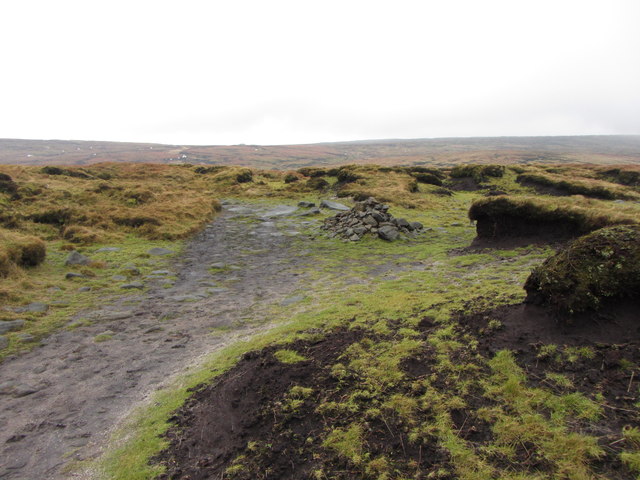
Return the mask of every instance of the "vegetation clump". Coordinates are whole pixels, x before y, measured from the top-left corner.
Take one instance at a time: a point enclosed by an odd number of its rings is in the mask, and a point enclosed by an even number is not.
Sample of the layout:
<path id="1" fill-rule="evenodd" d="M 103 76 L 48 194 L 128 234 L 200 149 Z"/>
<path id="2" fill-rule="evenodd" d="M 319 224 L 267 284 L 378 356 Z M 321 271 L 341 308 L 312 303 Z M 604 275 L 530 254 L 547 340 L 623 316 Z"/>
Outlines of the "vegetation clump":
<path id="1" fill-rule="evenodd" d="M 577 236 L 607 226 L 619 224 L 632 224 L 637 223 L 636 218 L 586 204 L 582 205 L 576 202 L 560 202 L 547 199 L 531 197 L 498 196 L 479 199 L 471 205 L 468 215 L 470 219 L 477 222 L 477 234 L 479 238 L 491 238 L 524 236 L 550 233 L 556 236 Z"/>
<path id="2" fill-rule="evenodd" d="M 46 253 L 45 243 L 40 239 L 33 236 L 23 235 L 13 232 L 4 230 L 0 230 L 0 277 L 6 277 L 16 272 L 18 267 L 22 267 L 35 266 L 41 263 L 45 259 Z"/>
<path id="3" fill-rule="evenodd" d="M 486 181 L 488 177 L 501 178 L 505 172 L 505 167 L 500 165 L 461 165 L 455 167 L 451 170 L 450 175 L 453 178 L 464 178 L 468 177 L 472 178 L 479 183 Z"/>
<path id="4" fill-rule="evenodd" d="M 547 175 L 530 173 L 517 176 L 517 182 L 524 185 L 528 185 L 552 188 L 559 193 L 567 195 L 583 195 L 589 197 L 607 200 L 631 198 L 629 193 L 623 192 L 599 182 L 591 180 L 571 180 L 564 178 L 558 178 Z"/>
<path id="5" fill-rule="evenodd" d="M 636 297 L 640 287 L 640 226 L 616 226 L 601 229 L 580 238 L 533 270 L 524 287 L 528 294 L 527 302 L 546 305 L 562 313 L 572 314 L 589 310 L 598 310 L 610 300 Z"/>

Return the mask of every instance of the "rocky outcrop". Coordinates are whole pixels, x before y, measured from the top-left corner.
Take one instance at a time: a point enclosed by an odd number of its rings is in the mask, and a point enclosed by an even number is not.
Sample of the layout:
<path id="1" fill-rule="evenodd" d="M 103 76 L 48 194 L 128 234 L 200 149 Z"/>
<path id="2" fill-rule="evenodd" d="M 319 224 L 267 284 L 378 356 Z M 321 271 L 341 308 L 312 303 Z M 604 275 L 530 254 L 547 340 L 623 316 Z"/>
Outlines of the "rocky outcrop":
<path id="1" fill-rule="evenodd" d="M 329 231 L 331 237 L 340 237 L 352 241 L 358 241 L 366 235 L 371 234 L 388 241 L 396 240 L 401 234 L 412 235 L 422 230 L 423 226 L 418 222 L 410 222 L 402 218 L 395 218 L 388 212 L 389 207 L 371 197 L 366 200 L 358 203 L 351 209 L 326 219 L 322 228 Z"/>

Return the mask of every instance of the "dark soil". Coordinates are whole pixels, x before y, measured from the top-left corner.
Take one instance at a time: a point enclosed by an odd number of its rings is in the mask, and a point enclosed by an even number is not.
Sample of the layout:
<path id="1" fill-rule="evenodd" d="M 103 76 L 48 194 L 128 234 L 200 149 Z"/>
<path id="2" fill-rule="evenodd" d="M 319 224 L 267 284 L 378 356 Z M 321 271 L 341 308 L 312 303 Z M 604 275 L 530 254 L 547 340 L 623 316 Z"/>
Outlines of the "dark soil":
<path id="1" fill-rule="evenodd" d="M 304 478 L 314 461 L 310 453 L 301 455 L 300 448 L 325 427 L 322 417 L 305 407 L 286 418 L 279 410 L 279 403 L 286 401 L 285 394 L 294 386 L 313 388 L 315 398 L 337 387 L 325 367 L 332 365 L 343 350 L 362 336 L 358 331 L 339 331 L 316 341 L 299 341 L 285 347 L 271 346 L 259 352 L 250 352 L 231 370 L 219 378 L 216 382 L 197 391 L 185 405 L 179 409 L 171 420 L 175 425 L 167 434 L 172 444 L 155 460 L 167 466 L 167 472 L 159 479 L 198 479 L 223 478 L 224 471 L 238 455 L 245 451 L 249 441 L 257 441 L 262 449 L 256 471 L 262 470 L 265 478 Z M 281 363 L 272 355 L 280 347 L 297 351 L 308 360 L 292 364 Z"/>
<path id="2" fill-rule="evenodd" d="M 478 243 L 483 242 L 487 244 L 505 239 L 515 246 L 531 243 L 554 243 L 566 241 L 581 234 L 575 226 L 565 221 L 536 222 L 529 219 L 505 215 L 492 217 L 486 216 L 479 217 L 476 224 L 477 238 Z"/>
<path id="3" fill-rule="evenodd" d="M 239 455 L 246 454 L 241 471 L 234 473 L 233 479 L 309 479 L 312 471 L 320 468 L 329 479 L 343 479 L 364 478 L 361 471 L 323 446 L 320 439 L 327 429 L 344 426 L 357 419 L 360 415 L 351 413 L 317 413 L 316 406 L 327 402 L 342 401 L 360 386 L 352 381 L 346 386 L 330 374 L 330 368 L 348 346 L 362 338 L 362 332 L 342 329 L 316 342 L 297 342 L 287 347 L 305 356 L 309 360 L 292 365 L 279 363 L 272 354 L 279 347 L 271 347 L 244 357 L 239 364 L 213 384 L 195 393 L 192 398 L 173 418 L 175 425 L 167 434 L 172 444 L 155 460 L 167 466 L 167 471 L 160 480 L 226 478 L 225 471 Z M 409 444 L 402 420 L 391 415 L 383 421 L 376 418 L 366 422 L 365 443 L 372 459 L 384 454 L 397 467 L 396 471 L 421 480 L 429 473 L 449 464 L 447 454 L 435 444 L 418 446 Z M 287 392 L 295 385 L 313 388 L 313 392 L 299 409 L 292 413 L 282 406 L 287 402 Z M 412 377 L 421 375 L 422 364 L 426 357 L 416 358 L 413 364 L 418 370 L 408 374 Z M 412 370 L 408 363 L 405 370 Z M 247 450 L 252 441 L 254 447 Z M 472 427 L 471 422 L 464 430 Z"/>
<path id="4" fill-rule="evenodd" d="M 620 441 L 622 428 L 627 425 L 638 425 L 637 410 L 633 410 L 633 404 L 638 402 L 638 390 L 640 379 L 632 373 L 631 364 L 635 370 L 640 363 L 640 323 L 638 313 L 640 306 L 639 302 L 627 302 L 610 307 L 606 313 L 582 315 L 574 318 L 572 324 L 561 323 L 556 315 L 538 306 L 521 304 L 507 306 L 461 318 L 460 323 L 479 337 L 479 349 L 483 356 L 490 357 L 500 350 L 506 349 L 513 350 L 521 367 L 525 369 L 532 385 L 555 389 L 560 394 L 564 389 L 546 380 L 545 373 L 561 373 L 571 380 L 576 390 L 593 399 L 597 393 L 603 397 L 597 401 L 603 408 L 603 415 L 598 421 L 586 423 L 576 421 L 575 428 L 580 431 L 597 436 L 606 454 L 596 465 L 597 470 L 610 479 L 629 479 L 629 471 L 621 465 L 618 455 L 625 447 L 630 448 L 624 441 Z M 594 354 L 592 358 L 580 357 L 572 361 L 566 357 L 567 347 L 590 347 Z M 550 344 L 558 346 L 557 354 L 547 356 L 541 353 L 541 346 Z M 490 320 L 499 320 L 503 328 L 489 332 L 485 330 Z"/>

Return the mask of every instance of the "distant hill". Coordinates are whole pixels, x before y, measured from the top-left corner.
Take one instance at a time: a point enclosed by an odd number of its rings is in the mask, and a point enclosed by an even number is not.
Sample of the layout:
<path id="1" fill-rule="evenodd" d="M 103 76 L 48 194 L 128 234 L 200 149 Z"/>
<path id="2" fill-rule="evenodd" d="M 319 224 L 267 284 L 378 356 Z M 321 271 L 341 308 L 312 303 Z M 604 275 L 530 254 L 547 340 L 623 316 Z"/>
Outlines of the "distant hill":
<path id="1" fill-rule="evenodd" d="M 379 140 L 293 145 L 263 146 L 259 145 L 199 146 L 112 142 L 0 139 L 0 164 L 42 165 L 49 164 L 84 165 L 105 162 L 132 162 L 236 165 L 283 170 L 303 167 L 350 164 L 424 164 L 440 166 L 449 166 L 461 163 L 529 163 L 533 162 L 554 163 L 563 162 L 617 164 L 640 164 L 640 135 L 629 136 L 503 137 L 453 138 L 398 140 Z"/>

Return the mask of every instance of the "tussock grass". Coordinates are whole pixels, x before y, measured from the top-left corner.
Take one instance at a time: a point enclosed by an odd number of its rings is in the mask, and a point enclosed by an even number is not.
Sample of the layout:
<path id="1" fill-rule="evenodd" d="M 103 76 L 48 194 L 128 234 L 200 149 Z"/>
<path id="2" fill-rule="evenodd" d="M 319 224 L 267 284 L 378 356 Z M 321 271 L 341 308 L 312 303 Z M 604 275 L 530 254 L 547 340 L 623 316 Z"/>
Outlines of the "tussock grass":
<path id="1" fill-rule="evenodd" d="M 640 198 L 636 193 L 605 181 L 584 178 L 576 179 L 575 176 L 568 173 L 572 177 L 558 175 L 537 173 L 528 173 L 517 176 L 517 181 L 524 185 L 528 185 L 552 188 L 558 192 L 567 195 L 583 195 L 589 197 L 607 200 L 620 199 L 636 199 Z"/>
<path id="2" fill-rule="evenodd" d="M 20 267 L 29 267 L 38 265 L 44 261 L 46 253 L 46 247 L 44 242 L 39 238 L 32 236 L 24 235 L 6 230 L 0 228 L 0 277 L 7 277 L 18 273 Z"/>
<path id="3" fill-rule="evenodd" d="M 610 204 L 589 202 L 580 200 L 543 198 L 523 196 L 499 196 L 476 200 L 470 207 L 468 215 L 470 219 L 478 222 L 478 235 L 482 237 L 489 237 L 507 235 L 518 235 L 521 226 L 526 225 L 532 227 L 549 225 L 557 227 L 558 231 L 564 231 L 574 235 L 583 234 L 607 226 L 622 224 L 638 224 L 638 216 L 633 214 L 631 210 L 625 211 Z"/>

